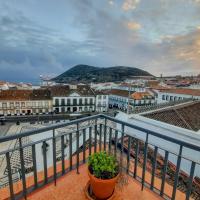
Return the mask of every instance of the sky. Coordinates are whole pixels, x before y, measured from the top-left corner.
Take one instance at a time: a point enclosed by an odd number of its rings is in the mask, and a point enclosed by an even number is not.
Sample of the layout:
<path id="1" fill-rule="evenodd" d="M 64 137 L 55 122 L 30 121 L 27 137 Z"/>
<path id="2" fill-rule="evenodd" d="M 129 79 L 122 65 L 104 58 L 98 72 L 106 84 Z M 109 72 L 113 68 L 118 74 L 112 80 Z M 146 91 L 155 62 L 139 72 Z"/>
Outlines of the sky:
<path id="1" fill-rule="evenodd" d="M 196 75 L 200 73 L 200 0 L 0 0 L 0 80 L 23 82 L 33 82 L 38 81 L 40 75 L 48 76 L 55 76 L 60 74 L 77 64 L 87 64 L 101 67 L 122 66 L 138 67 L 151 73 L 156 76 L 165 75 Z"/>

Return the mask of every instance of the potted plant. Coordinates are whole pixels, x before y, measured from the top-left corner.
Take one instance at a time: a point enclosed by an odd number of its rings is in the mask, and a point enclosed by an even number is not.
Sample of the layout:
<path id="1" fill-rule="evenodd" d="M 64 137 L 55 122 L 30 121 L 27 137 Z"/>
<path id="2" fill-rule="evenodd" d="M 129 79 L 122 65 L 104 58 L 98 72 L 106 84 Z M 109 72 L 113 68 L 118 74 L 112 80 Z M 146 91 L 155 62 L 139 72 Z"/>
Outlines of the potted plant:
<path id="1" fill-rule="evenodd" d="M 113 194 L 117 180 L 119 176 L 119 165 L 116 158 L 112 155 L 107 154 L 109 153 L 103 152 L 99 152 L 97 153 L 92 154 L 94 155 L 89 156 L 88 167 L 88 172 L 90 180 L 90 184 L 92 191 L 97 199 L 106 199 L 110 197 Z"/>

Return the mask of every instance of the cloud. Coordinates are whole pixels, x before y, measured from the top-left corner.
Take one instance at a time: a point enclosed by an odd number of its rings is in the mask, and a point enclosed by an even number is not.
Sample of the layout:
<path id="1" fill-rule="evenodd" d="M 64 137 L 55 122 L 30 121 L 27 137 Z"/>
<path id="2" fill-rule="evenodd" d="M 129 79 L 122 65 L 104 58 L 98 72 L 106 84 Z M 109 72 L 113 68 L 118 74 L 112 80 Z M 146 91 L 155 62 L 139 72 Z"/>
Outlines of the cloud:
<path id="1" fill-rule="evenodd" d="M 96 1 L 84 0 L 70 1 L 72 0 L 62 0 L 58 2 L 46 0 L 40 1 L 25 0 L 17 1 L 13 1 L 7 0 L 0 3 L 0 45 L 0 79 L 17 80 L 37 80 L 40 74 L 58 74 L 63 72 L 74 65 L 80 63 L 106 67 L 107 66 L 121 65 L 138 67 L 157 75 L 161 73 L 166 74 L 191 72 L 194 73 L 199 73 L 199 40 L 200 8 L 199 4 L 186 0 L 175 0 L 163 1 L 153 0 L 133 1 L 127 0 L 122 2 L 115 0 L 112 9 L 109 0 Z"/>
<path id="2" fill-rule="evenodd" d="M 124 0 L 124 3 L 122 5 L 122 9 L 125 11 L 134 10 L 140 2 L 140 0 Z"/>
<path id="3" fill-rule="evenodd" d="M 141 29 L 141 25 L 139 23 L 133 22 L 128 22 L 127 25 L 128 29 L 133 30 L 137 30 Z"/>
<path id="4" fill-rule="evenodd" d="M 110 5 L 114 5 L 114 1 L 112 0 L 110 0 L 108 1 Z"/>

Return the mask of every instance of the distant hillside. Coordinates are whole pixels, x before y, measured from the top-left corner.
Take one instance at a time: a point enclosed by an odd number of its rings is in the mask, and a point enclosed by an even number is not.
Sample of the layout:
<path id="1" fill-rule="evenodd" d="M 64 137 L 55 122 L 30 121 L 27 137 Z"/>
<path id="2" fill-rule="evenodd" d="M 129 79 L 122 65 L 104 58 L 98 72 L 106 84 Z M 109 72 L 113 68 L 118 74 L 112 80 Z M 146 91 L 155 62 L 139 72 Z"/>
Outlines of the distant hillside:
<path id="1" fill-rule="evenodd" d="M 151 74 L 147 72 L 137 68 L 131 67 L 118 66 L 114 67 L 102 68 L 92 66 L 84 65 L 77 65 L 58 76 L 53 79 L 52 80 L 59 83 L 75 83 L 80 82 L 84 83 L 97 82 L 114 82 L 123 81 L 128 78 L 130 78 L 134 76 L 152 76 Z"/>

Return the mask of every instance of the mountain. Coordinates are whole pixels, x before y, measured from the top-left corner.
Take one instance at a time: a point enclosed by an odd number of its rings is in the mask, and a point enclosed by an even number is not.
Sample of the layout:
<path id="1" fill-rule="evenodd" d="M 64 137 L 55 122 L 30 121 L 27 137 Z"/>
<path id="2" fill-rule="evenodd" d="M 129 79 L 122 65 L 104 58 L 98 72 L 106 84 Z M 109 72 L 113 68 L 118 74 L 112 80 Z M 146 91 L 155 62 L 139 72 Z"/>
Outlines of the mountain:
<path id="1" fill-rule="evenodd" d="M 98 82 L 114 82 L 123 81 L 134 76 L 154 76 L 149 73 L 140 69 L 132 67 L 119 66 L 104 68 L 97 67 L 86 65 L 77 65 L 58 76 L 52 79 L 54 81 L 60 83 L 75 83 L 79 82 L 83 83 Z"/>

